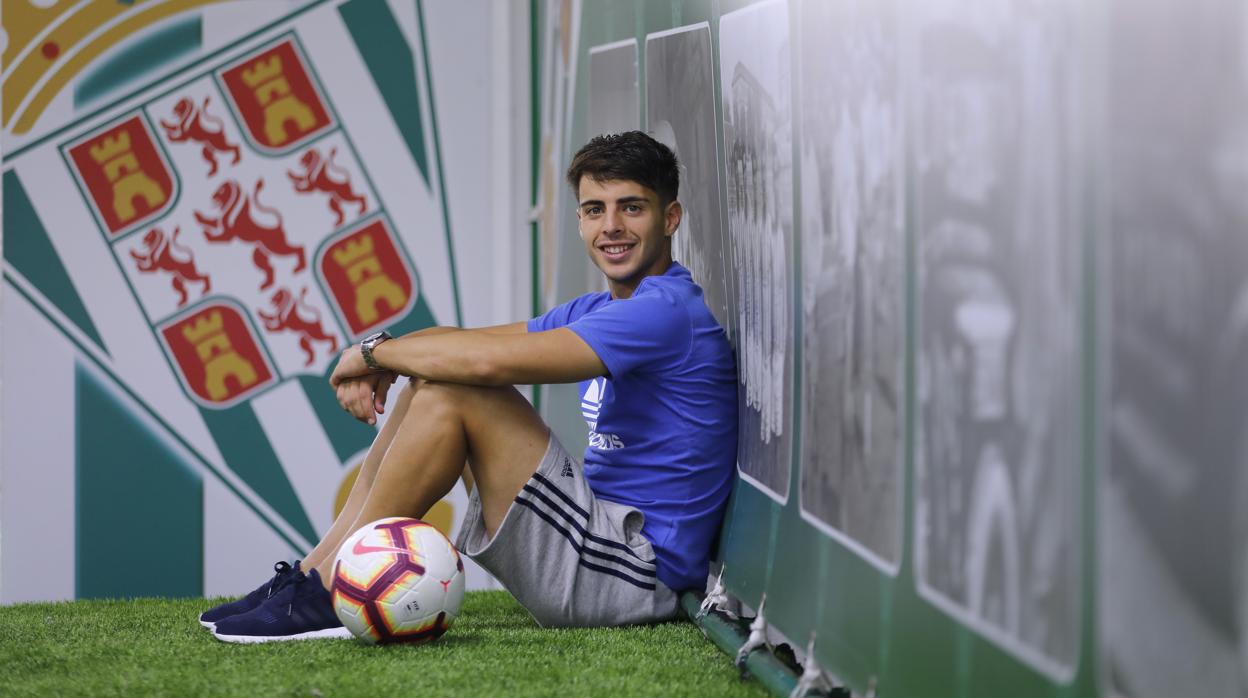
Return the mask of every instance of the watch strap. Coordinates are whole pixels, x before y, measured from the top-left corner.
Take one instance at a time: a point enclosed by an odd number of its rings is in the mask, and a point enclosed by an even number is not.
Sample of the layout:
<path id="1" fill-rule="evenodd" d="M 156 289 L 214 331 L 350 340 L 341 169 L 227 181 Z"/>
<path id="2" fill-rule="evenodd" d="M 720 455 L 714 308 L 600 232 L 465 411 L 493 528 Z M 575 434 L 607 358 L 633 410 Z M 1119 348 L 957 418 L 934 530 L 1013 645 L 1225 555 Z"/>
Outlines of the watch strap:
<path id="1" fill-rule="evenodd" d="M 375 371 L 383 370 L 373 356 L 373 350 L 378 344 L 393 338 L 387 332 L 381 331 L 367 337 L 360 342 L 361 355 L 369 369 Z"/>

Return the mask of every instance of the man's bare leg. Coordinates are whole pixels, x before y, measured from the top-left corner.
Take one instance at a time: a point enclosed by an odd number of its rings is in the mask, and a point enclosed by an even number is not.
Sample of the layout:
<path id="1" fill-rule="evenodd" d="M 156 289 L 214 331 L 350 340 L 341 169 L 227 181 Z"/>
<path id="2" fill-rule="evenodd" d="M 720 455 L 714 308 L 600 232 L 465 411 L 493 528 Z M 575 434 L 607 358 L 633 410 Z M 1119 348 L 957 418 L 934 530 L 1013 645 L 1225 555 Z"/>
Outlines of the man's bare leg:
<path id="1" fill-rule="evenodd" d="M 525 399 L 512 387 L 485 387 L 420 381 L 408 398 L 403 414 L 396 411 L 382 430 L 391 428 L 390 422 L 398 422 L 373 476 L 371 485 L 354 520 L 330 551 L 328 534 L 317 550 L 320 559 L 309 558 L 308 568 L 316 567 L 328 586 L 338 546 L 349 533 L 374 520 L 392 516 L 421 517 L 448 492 L 463 472 L 466 459 L 479 492 L 487 533 L 493 535 L 519 491 L 535 471 L 545 453 L 550 436 L 547 427 Z"/>
<path id="2" fill-rule="evenodd" d="M 335 519 L 331 527 L 318 544 L 305 558 L 303 567 L 311 569 L 317 566 L 336 551 L 344 539 L 353 532 L 352 526 L 370 489 L 384 455 L 393 440 L 406 413 L 414 390 L 410 383 L 402 389 L 396 399 L 390 415 L 384 422 L 361 465 L 355 481 L 342 510 Z"/>
<path id="3" fill-rule="evenodd" d="M 358 528 L 356 522 L 386 452 L 389 448 L 407 412 L 409 403 L 416 389 L 416 382 L 409 382 L 399 393 L 394 402 L 391 413 L 384 422 L 359 469 L 357 476 L 343 508 L 317 546 L 305 557 L 303 566 L 308 569 L 318 567 L 328 557 L 332 558 L 344 540 Z M 465 486 L 471 491 L 473 480 L 465 464 L 463 475 Z"/>

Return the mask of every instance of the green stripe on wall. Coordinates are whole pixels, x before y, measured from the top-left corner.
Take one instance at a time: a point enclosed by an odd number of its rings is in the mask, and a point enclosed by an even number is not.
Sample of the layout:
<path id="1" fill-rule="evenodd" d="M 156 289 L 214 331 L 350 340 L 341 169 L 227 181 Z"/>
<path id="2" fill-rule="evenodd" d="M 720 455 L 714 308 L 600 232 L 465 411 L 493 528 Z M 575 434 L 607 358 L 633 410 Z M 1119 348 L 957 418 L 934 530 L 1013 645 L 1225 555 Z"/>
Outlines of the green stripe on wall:
<path id="1" fill-rule="evenodd" d="M 317 542 L 320 538 L 302 506 L 250 403 L 245 402 L 224 410 L 200 409 L 201 414 L 228 466 L 281 517 L 308 541 Z"/>
<path id="2" fill-rule="evenodd" d="M 119 401 L 114 393 L 80 365 L 75 366 L 76 536 L 75 594 L 77 598 L 108 598 L 141 596 L 194 597 L 203 595 L 203 494 L 201 477 Z"/>
<path id="3" fill-rule="evenodd" d="M 371 0 L 352 0 L 337 8 L 359 51 L 381 95 L 428 187 L 430 180 L 413 54 L 386 2 Z"/>
<path id="4" fill-rule="evenodd" d="M 203 34 L 201 17 L 197 15 L 145 35 L 101 62 L 75 85 L 73 94 L 74 106 L 76 110 L 119 89 L 153 72 L 162 66 L 201 47 Z"/>
<path id="5" fill-rule="evenodd" d="M 65 268 L 15 171 L 11 169 L 3 173 L 3 259 L 10 264 L 62 313 L 71 322 L 102 351 L 107 353 L 102 340 Z"/>
<path id="6" fill-rule="evenodd" d="M 423 7 L 421 0 L 416 0 L 416 11 L 420 34 L 420 49 L 422 54 L 423 82 L 428 92 L 433 148 L 439 182 L 438 190 L 447 248 L 447 260 L 451 281 L 455 307 L 455 324 L 460 327 L 464 325 L 454 248 L 454 240 L 449 215 L 449 207 L 444 176 L 445 171 L 441 154 L 436 104 L 434 103 L 432 73 L 430 65 L 427 34 L 425 29 Z"/>
<path id="7" fill-rule="evenodd" d="M 370 445 L 378 433 L 376 429 L 356 420 L 343 410 L 337 401 L 335 392 L 328 384 L 328 378 L 332 374 L 334 366 L 330 365 L 323 377 L 307 376 L 300 376 L 298 380 L 323 429 L 328 437 L 340 463 L 346 465 L 348 460 Z"/>

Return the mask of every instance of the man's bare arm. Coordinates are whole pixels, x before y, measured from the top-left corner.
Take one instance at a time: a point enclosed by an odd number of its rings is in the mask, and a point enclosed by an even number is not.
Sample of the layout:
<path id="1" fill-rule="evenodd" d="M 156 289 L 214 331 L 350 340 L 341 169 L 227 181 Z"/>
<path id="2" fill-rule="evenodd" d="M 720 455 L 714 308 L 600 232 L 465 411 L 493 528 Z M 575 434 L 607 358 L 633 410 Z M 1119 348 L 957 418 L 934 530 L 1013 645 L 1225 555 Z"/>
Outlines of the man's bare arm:
<path id="1" fill-rule="evenodd" d="M 457 332 L 467 332 L 493 334 L 521 334 L 527 332 L 527 321 L 517 322 L 479 328 L 461 328 L 450 326 L 431 327 L 411 332 L 402 336 L 402 338 L 418 336 L 427 336 Z"/>
<path id="2" fill-rule="evenodd" d="M 395 373 L 433 380 L 478 385 L 498 385 L 573 382 L 606 374 L 606 368 L 596 354 L 579 336 L 567 329 L 530 333 L 524 321 L 482 329 L 430 328 L 379 344 L 373 349 L 373 357 L 380 366 Z M 344 351 L 329 383 L 337 389 L 345 382 L 363 378 L 373 382 L 371 372 L 364 363 L 357 344 Z"/>
<path id="3" fill-rule="evenodd" d="M 340 404 L 356 418 L 370 424 L 375 423 L 377 414 L 383 413 L 388 392 L 399 372 L 390 370 L 378 372 L 370 371 L 364 364 L 358 345 L 353 345 L 345 349 L 330 380 Z M 397 339 L 382 344 L 411 339 L 450 335 L 477 336 L 495 336 L 518 335 L 527 333 L 527 322 L 517 322 L 482 328 L 465 330 L 457 327 L 431 327 L 409 333 Z"/>
<path id="4" fill-rule="evenodd" d="M 578 335 L 564 328 L 545 332 L 528 332 L 523 323 L 517 323 L 524 331 L 511 331 L 513 326 L 486 329 L 407 336 L 380 344 L 373 351 L 374 358 L 382 367 L 399 373 L 433 380 L 478 385 L 539 384 L 573 382 L 606 374 L 606 368 L 597 355 Z"/>

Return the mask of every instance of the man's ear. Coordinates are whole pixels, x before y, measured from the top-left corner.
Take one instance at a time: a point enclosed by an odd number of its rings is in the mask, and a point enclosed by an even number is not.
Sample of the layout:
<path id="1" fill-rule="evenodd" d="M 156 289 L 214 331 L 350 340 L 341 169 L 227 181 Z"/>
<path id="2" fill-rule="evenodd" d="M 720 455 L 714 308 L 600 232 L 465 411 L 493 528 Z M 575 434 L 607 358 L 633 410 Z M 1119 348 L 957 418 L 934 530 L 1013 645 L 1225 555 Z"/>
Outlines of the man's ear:
<path id="1" fill-rule="evenodd" d="M 679 226 L 681 220 L 683 215 L 683 210 L 680 202 L 677 200 L 668 204 L 665 210 L 665 235 L 671 237 Z"/>

